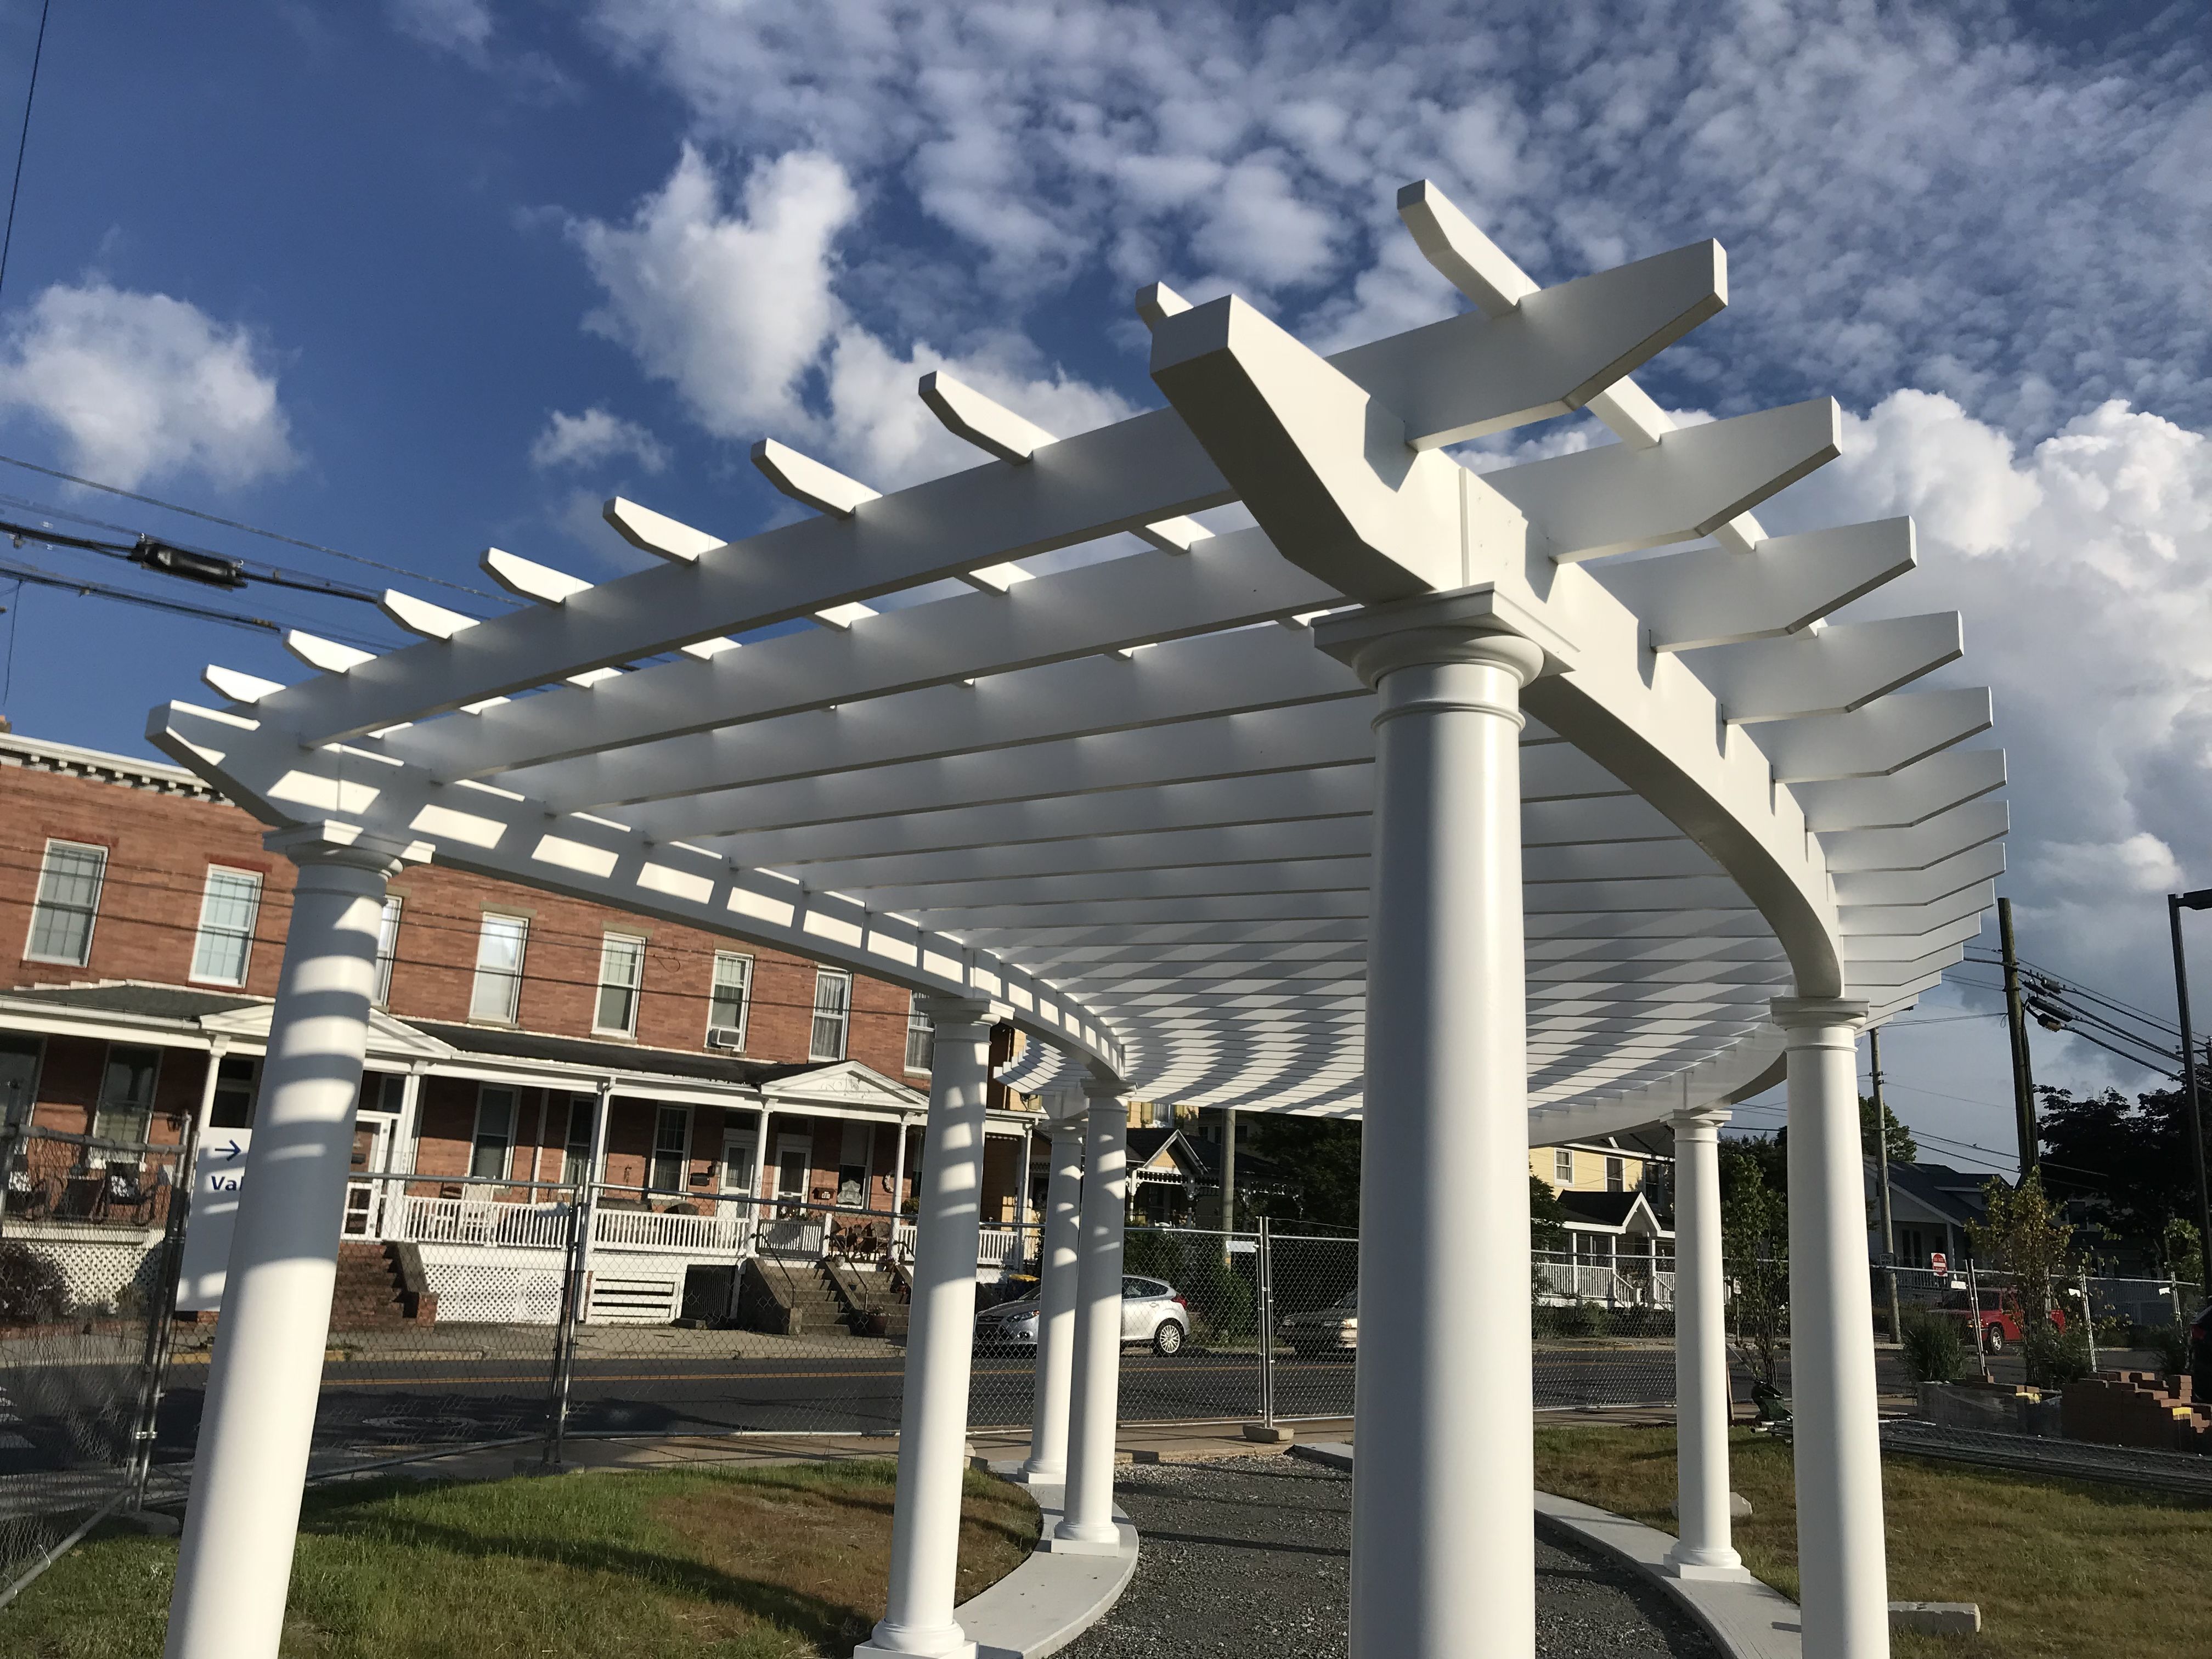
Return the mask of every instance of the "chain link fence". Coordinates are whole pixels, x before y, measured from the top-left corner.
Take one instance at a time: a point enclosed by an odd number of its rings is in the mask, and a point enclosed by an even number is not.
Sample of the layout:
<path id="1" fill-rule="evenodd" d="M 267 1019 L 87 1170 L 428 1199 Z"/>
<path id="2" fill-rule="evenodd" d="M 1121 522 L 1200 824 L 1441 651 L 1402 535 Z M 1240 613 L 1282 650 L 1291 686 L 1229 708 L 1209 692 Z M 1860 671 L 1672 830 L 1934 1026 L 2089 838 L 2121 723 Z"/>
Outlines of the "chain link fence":
<path id="1" fill-rule="evenodd" d="M 178 1179 L 188 1147 L 53 1133 L 25 1127 L 0 1136 L 0 1601 L 69 1545 L 88 1522 L 143 1497 L 157 1397 L 150 1383 L 161 1369 L 186 1205 Z"/>
<path id="2" fill-rule="evenodd" d="M 1894 1285 L 1897 1334 L 1909 1334 L 1917 1322 L 1933 1322 L 1954 1327 L 1978 1365 L 1999 1381 L 2022 1381 L 2021 1355 L 2035 1330 L 2037 1306 L 2044 1307 L 2054 1346 L 2063 1351 L 2054 1363 L 2066 1371 L 2120 1368 L 2180 1371 L 2187 1369 L 2187 1329 L 2206 1301 L 2203 1285 L 2182 1279 L 2075 1273 L 2030 1292 L 2012 1274 L 1964 1261 L 1943 1268 L 1874 1266 L 1876 1324 L 1887 1333 L 1893 1321 L 1887 1307 Z"/>

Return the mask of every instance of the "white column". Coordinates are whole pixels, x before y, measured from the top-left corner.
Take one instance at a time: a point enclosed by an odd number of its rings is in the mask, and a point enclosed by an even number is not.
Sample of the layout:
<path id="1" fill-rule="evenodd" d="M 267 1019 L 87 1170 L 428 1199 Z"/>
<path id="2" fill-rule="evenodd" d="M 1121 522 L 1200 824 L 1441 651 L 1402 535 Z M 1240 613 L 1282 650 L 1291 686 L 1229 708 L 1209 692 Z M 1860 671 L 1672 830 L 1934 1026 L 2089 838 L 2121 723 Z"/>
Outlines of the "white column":
<path id="1" fill-rule="evenodd" d="M 416 1060 L 403 1079 L 400 1107 L 394 1133 L 398 1143 L 394 1151 L 392 1167 L 400 1173 L 413 1174 L 419 1152 L 420 1126 L 420 1093 L 427 1063 Z"/>
<path id="2" fill-rule="evenodd" d="M 1070 1422 L 1064 1516 L 1040 1547 L 1065 1553 L 1112 1553 L 1120 1548 L 1120 1533 L 1113 1517 L 1113 1473 L 1117 1424 L 1121 1328 L 1121 1276 L 1127 1182 L 1127 1109 L 1118 1079 L 1094 1077 L 1086 1082 L 1085 1171 L 1083 1182 L 1072 1363 Z"/>
<path id="3" fill-rule="evenodd" d="M 300 868 L 264 1067 L 254 1138 L 247 1158 L 173 1589 L 166 1647 L 167 1659 L 274 1659 L 277 1653 L 325 1346 L 386 878 L 397 866 L 396 848 L 336 844 L 317 827 L 270 835 L 270 849 L 289 854 Z"/>
<path id="4" fill-rule="evenodd" d="M 1730 1386 L 1725 1330 L 1718 1131 L 1731 1115 L 1724 1107 L 1711 1106 L 1679 1110 L 1672 1119 L 1675 1164 L 1676 1253 L 1674 1279 L 1677 1387 L 1678 1542 L 1665 1558 L 1668 1569 L 1681 1578 L 1742 1580 L 1749 1577 L 1731 1543 L 1729 1455 Z"/>
<path id="5" fill-rule="evenodd" d="M 1078 1124 L 1051 1124 L 1046 1130 L 1050 1172 L 1042 1229 L 1031 1449 L 1019 1472 L 1024 1481 L 1040 1486 L 1063 1485 L 1066 1478 L 1080 1236 L 1083 1130 Z"/>
<path id="6" fill-rule="evenodd" d="M 990 1035 L 987 1002 L 925 997 L 918 1004 L 934 1022 L 935 1040 L 915 1244 L 887 1610 L 858 1653 L 915 1655 L 971 1659 L 976 1649 L 953 1617 L 961 1497 L 964 1474 Z"/>
<path id="7" fill-rule="evenodd" d="M 1366 1012 L 1360 1288 L 1349 1650 L 1352 1659 L 1530 1659 L 1535 1646 L 1526 1037 L 1519 774 L 1520 689 L 1540 672 L 1543 653 L 1521 636 L 1442 625 L 1414 627 L 1415 610 L 1388 632 L 1386 618 L 1362 613 L 1317 631 L 1317 642 L 1351 664 L 1377 692 L 1377 765 Z"/>
<path id="8" fill-rule="evenodd" d="M 1885 1659 L 1889 1651 L 1885 1540 L 1856 1054 L 1866 1004 L 1832 999 L 1777 999 L 1771 1008 L 1787 1042 L 1792 1401 L 1801 1589 L 1805 1659 Z"/>

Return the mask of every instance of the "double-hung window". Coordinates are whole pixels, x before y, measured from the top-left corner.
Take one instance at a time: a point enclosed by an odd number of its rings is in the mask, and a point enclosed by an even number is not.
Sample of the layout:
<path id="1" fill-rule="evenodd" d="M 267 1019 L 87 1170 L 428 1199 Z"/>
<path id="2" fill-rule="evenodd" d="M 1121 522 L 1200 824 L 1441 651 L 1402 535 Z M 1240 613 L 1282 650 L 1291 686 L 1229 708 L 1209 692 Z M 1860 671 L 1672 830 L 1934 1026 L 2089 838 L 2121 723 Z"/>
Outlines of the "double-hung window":
<path id="1" fill-rule="evenodd" d="M 1620 1193 L 1626 1190 L 1626 1166 L 1625 1158 L 1607 1156 L 1605 1162 L 1606 1190 L 1609 1193 Z"/>
<path id="2" fill-rule="evenodd" d="M 817 970 L 810 1037 L 810 1060 L 841 1060 L 845 1058 L 850 1009 L 851 976 L 847 971 L 824 968 Z"/>
<path id="3" fill-rule="evenodd" d="M 1565 1148 L 1555 1148 L 1553 1154 L 1553 1178 L 1555 1184 L 1563 1187 L 1572 1187 L 1575 1178 L 1574 1155 L 1571 1150 Z"/>
<path id="4" fill-rule="evenodd" d="M 933 1025 L 928 1016 L 921 1012 L 917 998 L 910 998 L 909 1013 L 906 1036 L 905 1068 L 909 1073 L 927 1073 L 931 1070 L 933 1058 Z"/>
<path id="5" fill-rule="evenodd" d="M 487 1086 L 481 1088 L 472 1146 L 470 1173 L 472 1179 L 497 1181 L 507 1179 L 514 1138 L 518 1092 L 511 1088 Z"/>
<path id="6" fill-rule="evenodd" d="M 616 933 L 604 934 L 593 1030 L 629 1036 L 635 1033 L 646 946 L 643 938 Z"/>
<path id="7" fill-rule="evenodd" d="M 46 844 L 25 957 L 31 960 L 82 966 L 88 961 L 90 943 L 104 879 L 106 848 L 94 845 L 50 839 Z"/>
<path id="8" fill-rule="evenodd" d="M 92 1131 L 95 1141 L 142 1144 L 147 1138 L 153 1106 L 161 1052 L 154 1048 L 111 1044 L 106 1054 Z"/>
<path id="9" fill-rule="evenodd" d="M 752 957 L 739 953 L 720 951 L 715 954 L 710 997 L 708 1046 L 742 1051 L 744 1046 L 749 1003 Z"/>
<path id="10" fill-rule="evenodd" d="M 253 872 L 211 866 L 208 870 L 196 938 L 191 977 L 197 981 L 235 986 L 246 981 L 262 886 L 262 876 Z"/>
<path id="11" fill-rule="evenodd" d="M 488 912 L 483 917 L 470 1009 L 471 1018 L 513 1024 L 518 1019 L 519 1000 L 529 925 L 527 918 Z"/>
<path id="12" fill-rule="evenodd" d="M 400 896 L 392 896 L 386 898 L 380 920 L 376 959 L 373 1004 L 380 1009 L 388 1007 L 403 903 Z"/>
<path id="13" fill-rule="evenodd" d="M 658 1109 L 650 1179 L 651 1188 L 662 1192 L 686 1191 L 690 1148 L 690 1115 L 689 1107 L 664 1105 Z"/>

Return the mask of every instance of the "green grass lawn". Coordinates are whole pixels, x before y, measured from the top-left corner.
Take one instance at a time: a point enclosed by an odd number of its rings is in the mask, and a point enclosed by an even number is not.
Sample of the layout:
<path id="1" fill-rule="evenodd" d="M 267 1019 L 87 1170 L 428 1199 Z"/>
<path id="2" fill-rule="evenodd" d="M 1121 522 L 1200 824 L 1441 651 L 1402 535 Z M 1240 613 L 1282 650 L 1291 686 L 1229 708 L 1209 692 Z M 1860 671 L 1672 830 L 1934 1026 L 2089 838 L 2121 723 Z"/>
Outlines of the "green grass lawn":
<path id="1" fill-rule="evenodd" d="M 1979 1638 L 1898 1635 L 1893 1650 L 1903 1659 L 1969 1655 L 1985 1659 L 2071 1659 L 2090 1654 L 2179 1659 L 2212 1652 L 2212 1508 L 2185 1498 L 1905 1457 L 1884 1457 L 1884 1486 L 1891 1599 L 1979 1602 L 1985 1626 Z M 1535 1433 L 1538 1487 L 1587 1502 L 1674 1534 L 1674 1436 L 1670 1428 L 1544 1427 Z M 1735 1523 L 1735 1543 L 1749 1570 L 1795 1599 L 1798 1593 L 1794 1486 L 1789 1444 L 1741 1429 L 1731 1435 L 1732 1486 L 1753 1506 L 1753 1517 Z"/>
<path id="2" fill-rule="evenodd" d="M 459 1486 L 386 1480 L 311 1492 L 303 1517 L 283 1653 L 305 1659 L 530 1659 L 579 1654 L 613 1659 L 796 1659 L 796 1656 L 848 1655 L 884 1608 L 896 1465 L 875 1461 L 737 1470 L 600 1474 Z M 176 1557 L 175 1540 L 109 1529 L 87 1539 L 0 1613 L 0 1651 L 15 1659 L 158 1659 Z M 1005 1575 L 1028 1556 L 1038 1534 L 1038 1512 L 1020 1488 L 970 1473 L 963 1507 L 957 1595 L 964 1600 Z"/>

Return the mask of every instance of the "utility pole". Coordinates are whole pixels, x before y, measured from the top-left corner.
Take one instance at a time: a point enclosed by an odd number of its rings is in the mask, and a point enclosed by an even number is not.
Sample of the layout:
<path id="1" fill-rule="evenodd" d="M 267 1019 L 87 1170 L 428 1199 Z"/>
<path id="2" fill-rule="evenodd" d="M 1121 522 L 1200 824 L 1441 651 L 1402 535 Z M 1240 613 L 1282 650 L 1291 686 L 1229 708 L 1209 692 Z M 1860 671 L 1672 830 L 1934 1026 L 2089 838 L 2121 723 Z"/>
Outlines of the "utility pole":
<path id="1" fill-rule="evenodd" d="M 1879 1206 L 1889 1313 L 1889 1332 L 1892 1341 L 1902 1342 L 1901 1315 L 1895 1258 L 1895 1243 L 1886 1109 L 1880 1060 L 1879 1029 L 1869 1031 L 1870 1081 L 1879 1163 Z"/>
<path id="2" fill-rule="evenodd" d="M 2020 1173 L 2023 1181 L 2037 1168 L 2038 1151 L 2032 1071 L 2015 951 L 2010 900 L 2001 896 L 1997 902 L 2006 1010 L 2010 1041 Z"/>
<path id="3" fill-rule="evenodd" d="M 2174 960 L 2183 1082 L 2190 1153 L 2196 1197 L 2201 1261 L 2212 1259 L 2212 1194 L 2209 1194 L 2199 1093 L 2198 1071 L 2192 1033 L 2181 915 L 2181 910 L 2212 908 L 2212 888 L 2168 896 L 2169 917 Z"/>

